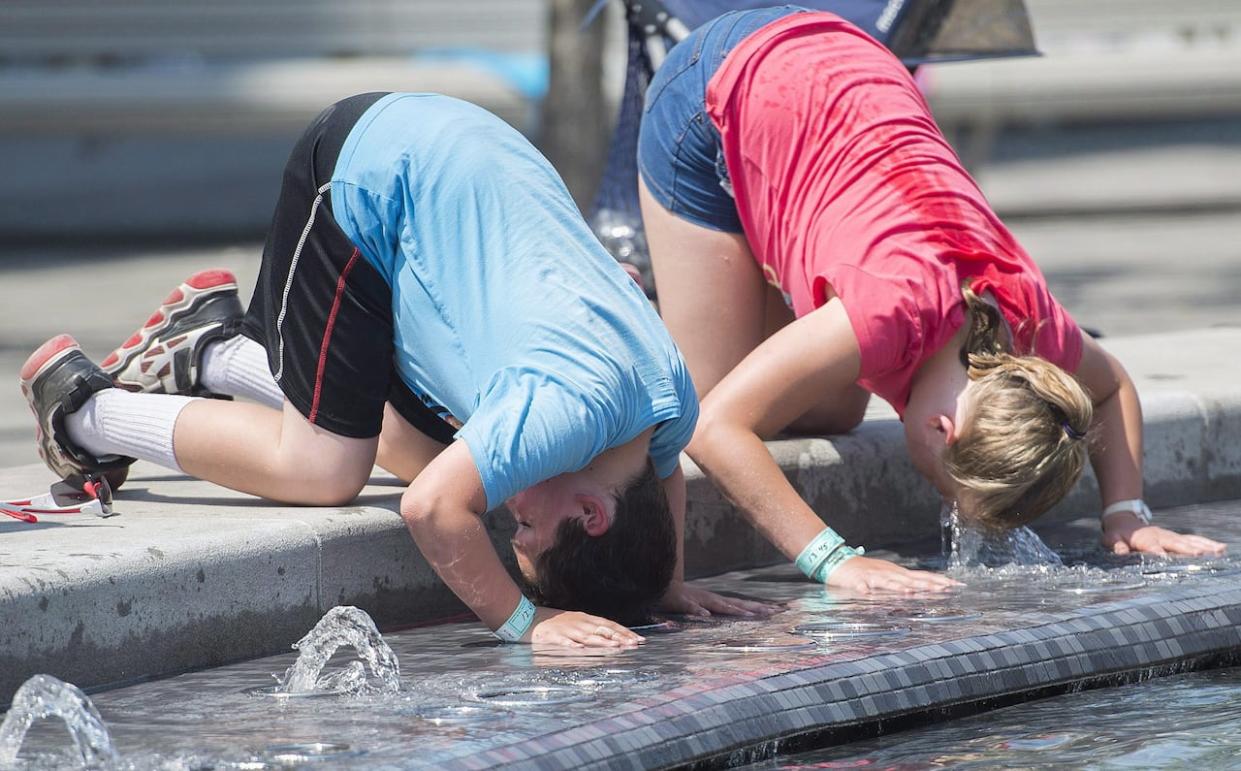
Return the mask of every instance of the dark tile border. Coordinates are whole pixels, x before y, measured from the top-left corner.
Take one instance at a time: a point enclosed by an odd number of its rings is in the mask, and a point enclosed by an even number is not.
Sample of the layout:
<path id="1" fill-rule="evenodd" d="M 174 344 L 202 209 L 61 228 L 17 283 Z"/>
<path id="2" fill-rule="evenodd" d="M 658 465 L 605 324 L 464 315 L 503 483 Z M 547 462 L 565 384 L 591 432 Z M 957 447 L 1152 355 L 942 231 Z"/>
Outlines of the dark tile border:
<path id="1" fill-rule="evenodd" d="M 847 741 L 897 727 L 979 711 L 1076 688 L 1110 685 L 1241 660 L 1241 585 L 1176 588 L 1153 595 L 1091 606 L 1076 612 L 1044 614 L 1035 625 L 849 661 L 831 661 L 785 671 L 776 666 L 752 679 L 726 682 L 708 690 L 680 688 L 632 710 L 450 761 L 446 767 L 473 769 L 504 765 L 511 768 L 718 768 L 763 759 L 774 754 Z"/>

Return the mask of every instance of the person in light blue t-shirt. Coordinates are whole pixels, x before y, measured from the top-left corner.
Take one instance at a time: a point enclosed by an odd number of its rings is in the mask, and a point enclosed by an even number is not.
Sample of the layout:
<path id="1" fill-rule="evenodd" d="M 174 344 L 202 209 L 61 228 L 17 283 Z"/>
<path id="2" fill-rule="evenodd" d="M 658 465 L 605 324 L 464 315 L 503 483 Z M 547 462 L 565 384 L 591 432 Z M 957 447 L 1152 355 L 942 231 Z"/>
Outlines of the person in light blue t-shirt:
<path id="1" fill-rule="evenodd" d="M 147 459 L 249 493 L 296 503 L 341 504 L 357 496 L 376 462 L 408 482 L 400 512 L 419 548 L 443 580 L 504 640 L 607 647 L 635 646 L 642 638 L 621 624 L 638 622 L 649 610 L 754 614 L 765 607 L 686 586 L 680 562 L 686 488 L 678 457 L 693 433 L 699 406 L 684 362 L 647 298 L 595 239 L 553 168 L 517 131 L 475 105 L 433 94 L 368 94 L 341 101 L 318 117 L 291 154 L 252 301 L 243 315 L 234 278 L 225 271 L 203 271 L 174 290 L 142 329 L 95 367 L 66 335 L 48 342 L 23 366 L 21 382 L 41 425 L 41 453 L 56 473 L 73 482 L 104 474 L 117 481 L 133 458 Z M 507 574 L 479 517 L 504 503 L 518 522 L 512 544 L 532 601 Z M 247 396 L 253 404 L 188 396 Z"/>

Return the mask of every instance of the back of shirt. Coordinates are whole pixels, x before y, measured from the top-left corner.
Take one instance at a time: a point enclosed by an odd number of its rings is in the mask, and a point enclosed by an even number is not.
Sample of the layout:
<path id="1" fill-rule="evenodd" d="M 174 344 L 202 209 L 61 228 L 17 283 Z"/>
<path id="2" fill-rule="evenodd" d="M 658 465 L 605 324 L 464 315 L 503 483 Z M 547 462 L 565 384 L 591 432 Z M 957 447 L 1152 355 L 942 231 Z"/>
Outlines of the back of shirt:
<path id="1" fill-rule="evenodd" d="M 650 452 L 661 478 L 672 474 L 693 430 L 698 406 L 685 364 L 647 298 L 594 237 L 550 163 L 514 129 L 479 107 L 449 97 L 427 94 L 389 94 L 360 118 L 340 153 L 331 187 L 333 213 L 343 230 L 392 286 L 397 370 L 408 386 L 442 405 L 465 424 L 457 435 L 467 442 L 485 485 L 489 508 L 538 481 L 582 468 L 595 456 L 657 425 Z"/>
<path id="2" fill-rule="evenodd" d="M 848 22 L 827 12 L 791 15 L 761 28 L 732 50 L 708 86 L 707 111 L 721 133 L 723 151 L 747 239 L 767 278 L 780 288 L 799 318 L 824 304 L 831 290 L 845 306 L 862 355 L 859 383 L 903 412 L 916 369 L 952 337 L 964 319 L 961 285 L 969 279 L 977 293 L 991 292 L 1016 335 L 1018 351 L 1035 353 L 1070 371 L 1077 369 L 1081 347 L 1080 330 L 1051 295 L 1037 266 L 1002 224 L 939 131 L 922 96 L 903 66 L 887 49 Z"/>

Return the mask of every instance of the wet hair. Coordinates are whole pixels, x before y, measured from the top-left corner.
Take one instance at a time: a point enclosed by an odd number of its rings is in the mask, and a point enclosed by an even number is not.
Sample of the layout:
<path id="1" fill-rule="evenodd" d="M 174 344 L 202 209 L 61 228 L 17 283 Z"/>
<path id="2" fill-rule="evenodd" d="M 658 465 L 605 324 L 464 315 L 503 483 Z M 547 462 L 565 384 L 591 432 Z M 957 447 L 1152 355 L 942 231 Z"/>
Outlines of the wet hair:
<path id="1" fill-rule="evenodd" d="M 1034 520 L 1062 499 L 1078 480 L 1087 460 L 1088 431 L 1093 417 L 1092 401 L 1083 386 L 1072 375 L 1036 355 L 1013 355 L 998 309 L 978 297 L 967 284 L 962 288 L 968 316 L 969 330 L 961 354 L 972 383 L 969 413 L 958 440 L 946 450 L 943 458 L 946 474 L 960 486 L 963 512 L 978 525 L 998 529 L 1019 526 Z"/>
<path id="2" fill-rule="evenodd" d="M 537 557 L 536 578 L 528 583 L 536 605 L 581 611 L 631 625 L 647 622 L 652 606 L 665 592 L 671 580 L 676 560 L 676 535 L 670 507 L 662 484 L 649 458 L 644 469 L 617 491 L 614 520 L 607 531 L 595 538 L 587 534 L 580 520 L 573 518 L 564 519 L 557 528 L 555 542 Z"/>

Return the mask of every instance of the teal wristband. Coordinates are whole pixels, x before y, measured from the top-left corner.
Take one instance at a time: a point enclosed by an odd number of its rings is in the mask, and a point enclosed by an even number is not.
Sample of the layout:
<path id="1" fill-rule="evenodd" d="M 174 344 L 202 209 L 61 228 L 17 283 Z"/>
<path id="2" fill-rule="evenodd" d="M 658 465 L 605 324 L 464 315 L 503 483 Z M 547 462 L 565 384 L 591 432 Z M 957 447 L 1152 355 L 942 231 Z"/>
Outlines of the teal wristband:
<path id="1" fill-rule="evenodd" d="M 853 548 L 842 544 L 825 559 L 812 577 L 817 582 L 825 584 L 832 572 L 851 557 L 864 555 L 865 551 L 863 547 Z"/>
<path id="2" fill-rule="evenodd" d="M 802 551 L 796 559 L 794 564 L 808 578 L 814 579 L 816 573 L 820 567 L 831 555 L 835 551 L 845 543 L 844 539 L 830 527 L 825 527 Z"/>
<path id="3" fill-rule="evenodd" d="M 521 601 L 505 623 L 492 633 L 503 642 L 518 642 L 531 627 L 535 619 L 536 607 L 528 598 L 522 596 Z"/>

